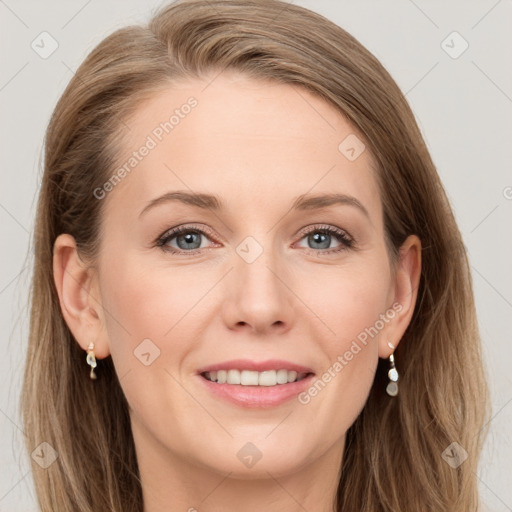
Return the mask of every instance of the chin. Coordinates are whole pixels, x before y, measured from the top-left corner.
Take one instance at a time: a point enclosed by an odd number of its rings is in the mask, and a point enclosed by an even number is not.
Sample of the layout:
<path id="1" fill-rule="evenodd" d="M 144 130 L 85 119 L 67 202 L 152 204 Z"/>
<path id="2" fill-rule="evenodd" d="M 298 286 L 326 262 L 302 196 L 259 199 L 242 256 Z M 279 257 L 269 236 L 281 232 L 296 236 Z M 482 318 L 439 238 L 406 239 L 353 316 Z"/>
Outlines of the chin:
<path id="1" fill-rule="evenodd" d="M 199 455 L 205 465 L 216 471 L 225 475 L 230 473 L 230 478 L 248 480 L 264 478 L 268 480 L 269 474 L 275 477 L 282 476 L 294 473 L 308 463 L 309 458 L 307 453 L 298 452 L 305 447 L 300 443 L 294 444 L 282 439 L 275 438 L 275 443 L 267 441 L 248 441 L 230 440 L 229 446 L 225 445 L 214 450 L 209 451 L 207 459 Z"/>

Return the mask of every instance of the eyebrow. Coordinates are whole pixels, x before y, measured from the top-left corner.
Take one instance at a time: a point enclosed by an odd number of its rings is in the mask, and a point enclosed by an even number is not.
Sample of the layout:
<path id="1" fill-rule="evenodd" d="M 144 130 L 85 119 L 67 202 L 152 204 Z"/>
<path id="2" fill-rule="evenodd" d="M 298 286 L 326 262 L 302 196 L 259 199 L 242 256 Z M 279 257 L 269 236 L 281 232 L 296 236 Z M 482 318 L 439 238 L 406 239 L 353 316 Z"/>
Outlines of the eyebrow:
<path id="1" fill-rule="evenodd" d="M 151 209 L 159 205 L 171 202 L 176 201 L 203 209 L 209 209 L 215 211 L 219 211 L 223 209 L 223 204 L 219 197 L 214 195 L 203 193 L 198 193 L 186 191 L 174 191 L 169 192 L 150 201 L 143 209 L 139 215 L 139 219 L 145 213 Z M 327 194 L 304 194 L 298 197 L 294 200 L 290 209 L 298 211 L 325 208 L 334 205 L 347 205 L 355 207 L 361 211 L 369 220 L 370 218 L 368 211 L 358 199 L 350 195 L 333 193 Z"/>

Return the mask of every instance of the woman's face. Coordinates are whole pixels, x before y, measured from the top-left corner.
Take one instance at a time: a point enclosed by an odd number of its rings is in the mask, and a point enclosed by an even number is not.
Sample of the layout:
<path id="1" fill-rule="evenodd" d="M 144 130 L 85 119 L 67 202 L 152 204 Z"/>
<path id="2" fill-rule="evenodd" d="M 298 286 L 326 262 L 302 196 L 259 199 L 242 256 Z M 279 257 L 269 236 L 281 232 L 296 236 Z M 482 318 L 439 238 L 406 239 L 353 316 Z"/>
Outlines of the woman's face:
<path id="1" fill-rule="evenodd" d="M 163 458 L 246 478 L 286 474 L 307 466 L 328 453 L 334 461 L 341 457 L 346 432 L 361 411 L 373 382 L 379 356 L 387 357 L 405 329 L 401 297 L 408 294 L 392 272 L 384 238 L 382 206 L 370 156 L 350 124 L 328 104 L 301 89 L 225 73 L 207 81 L 185 81 L 145 102 L 128 122 L 121 150 L 120 173 L 94 194 L 105 203 L 101 248 L 95 284 L 104 330 L 96 339 L 99 358 L 110 353 L 129 405 L 135 443 L 141 463 Z M 210 367 L 218 373 L 209 376 L 229 379 L 228 383 L 210 382 L 201 373 Z M 295 379 L 295 370 L 308 375 L 298 382 L 269 384 Z M 170 232 L 179 226 L 182 233 Z"/>

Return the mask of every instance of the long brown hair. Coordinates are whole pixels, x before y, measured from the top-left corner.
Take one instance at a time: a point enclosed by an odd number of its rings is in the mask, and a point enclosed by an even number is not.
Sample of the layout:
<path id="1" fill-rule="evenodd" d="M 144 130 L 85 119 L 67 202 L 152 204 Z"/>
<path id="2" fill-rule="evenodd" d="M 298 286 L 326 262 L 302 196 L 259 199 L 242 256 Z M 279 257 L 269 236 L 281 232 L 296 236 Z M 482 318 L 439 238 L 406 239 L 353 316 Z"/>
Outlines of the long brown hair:
<path id="1" fill-rule="evenodd" d="M 46 470 L 32 461 L 35 488 L 42 511 L 143 511 L 142 493 L 127 404 L 110 357 L 102 360 L 101 379 L 90 381 L 83 351 L 74 339 L 62 316 L 52 273 L 53 245 L 58 234 L 69 233 L 75 238 L 81 254 L 92 261 L 97 254 L 103 204 L 93 194 L 115 171 L 123 123 L 145 99 L 179 79 L 200 77 L 229 68 L 254 77 L 302 87 L 324 99 L 348 119 L 363 137 L 376 162 L 390 256 L 393 261 L 407 235 L 417 234 L 422 242 L 422 270 L 414 315 L 394 356 L 400 373 L 400 395 L 392 400 L 383 392 L 386 382 L 386 361 L 380 360 L 375 381 L 363 410 L 348 431 L 335 510 L 383 512 L 472 511 L 478 508 L 476 470 L 484 436 L 489 402 L 482 361 L 469 264 L 462 239 L 447 198 L 410 107 L 388 72 L 354 37 L 324 17 L 299 6 L 275 0 L 183 0 L 161 8 L 146 27 L 134 26 L 117 30 L 98 45 L 82 63 L 57 104 L 46 132 L 44 172 L 38 203 L 34 242 L 34 268 L 31 296 L 30 334 L 22 401 L 28 451 L 47 441 L 59 455 Z M 452 444 L 469 455 L 458 467 L 448 464 L 442 453 Z"/>

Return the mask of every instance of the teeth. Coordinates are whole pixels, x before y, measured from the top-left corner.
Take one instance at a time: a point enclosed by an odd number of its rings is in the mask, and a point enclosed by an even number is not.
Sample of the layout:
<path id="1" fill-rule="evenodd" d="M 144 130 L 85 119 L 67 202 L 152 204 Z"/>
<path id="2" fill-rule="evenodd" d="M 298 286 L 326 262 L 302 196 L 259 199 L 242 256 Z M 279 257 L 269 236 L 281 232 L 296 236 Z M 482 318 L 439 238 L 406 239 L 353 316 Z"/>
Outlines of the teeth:
<path id="1" fill-rule="evenodd" d="M 278 372 L 274 371 L 270 370 L 270 371 L 259 372 L 258 385 L 261 386 L 273 386 L 279 383 L 279 384 L 283 383 L 283 382 L 279 382 L 276 375 L 280 372 L 284 372 L 286 375 L 286 379 L 284 382 L 287 383 L 287 370 L 278 370 Z"/>
<path id="2" fill-rule="evenodd" d="M 286 384 L 288 381 L 288 371 L 283 369 L 284 370 L 278 370 L 276 373 L 277 384 Z"/>
<path id="3" fill-rule="evenodd" d="M 258 385 L 259 383 L 258 371 L 252 371 L 244 370 L 241 372 L 240 379 L 240 383 L 243 385 Z"/>
<path id="4" fill-rule="evenodd" d="M 230 384 L 241 384 L 241 378 L 240 371 L 238 370 L 228 370 L 227 373 L 227 383 Z"/>
<path id="5" fill-rule="evenodd" d="M 207 372 L 203 375 L 212 382 L 225 383 L 234 385 L 255 386 L 274 386 L 277 384 L 284 384 L 299 381 L 306 377 L 307 373 L 298 373 L 295 371 L 287 371 L 286 369 L 274 370 L 270 370 L 261 372 L 246 370 L 229 369 L 231 370 L 222 370 Z"/>

